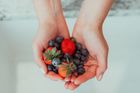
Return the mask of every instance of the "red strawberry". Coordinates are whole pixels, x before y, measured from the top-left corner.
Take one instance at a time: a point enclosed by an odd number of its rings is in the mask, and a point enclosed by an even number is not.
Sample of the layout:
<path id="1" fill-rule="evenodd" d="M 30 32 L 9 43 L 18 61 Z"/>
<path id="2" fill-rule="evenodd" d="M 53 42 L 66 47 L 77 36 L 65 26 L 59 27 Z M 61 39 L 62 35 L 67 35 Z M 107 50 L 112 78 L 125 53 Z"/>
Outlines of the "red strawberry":
<path id="1" fill-rule="evenodd" d="M 75 52 L 75 45 L 73 41 L 69 39 L 64 39 L 61 44 L 61 51 L 62 49 L 63 53 L 67 53 L 71 55 Z"/>

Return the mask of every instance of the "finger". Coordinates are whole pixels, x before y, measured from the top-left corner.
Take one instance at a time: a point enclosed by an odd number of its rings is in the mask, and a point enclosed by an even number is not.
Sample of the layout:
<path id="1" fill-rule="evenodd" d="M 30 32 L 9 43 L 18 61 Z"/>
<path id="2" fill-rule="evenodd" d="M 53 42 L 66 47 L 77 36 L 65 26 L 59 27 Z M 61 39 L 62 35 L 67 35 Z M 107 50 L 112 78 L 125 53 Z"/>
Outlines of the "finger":
<path id="1" fill-rule="evenodd" d="M 76 78 L 76 76 L 74 75 L 72 75 L 71 80 L 71 82 L 74 82 Z"/>
<path id="2" fill-rule="evenodd" d="M 96 73 L 96 77 L 99 82 L 102 78 L 103 76 L 103 75 L 107 68 L 107 57 L 97 57 L 98 63 L 98 67 Z"/>
<path id="3" fill-rule="evenodd" d="M 42 54 L 43 48 L 37 46 L 33 46 L 33 50 L 34 56 L 35 61 L 37 64 L 41 69 L 44 74 L 47 73 L 47 69 L 46 65 L 42 59 L 43 55 Z"/>
<path id="4" fill-rule="evenodd" d="M 73 90 L 77 88 L 78 87 L 80 86 L 78 85 L 76 85 L 72 82 L 71 81 L 68 85 L 68 89 Z"/>
<path id="5" fill-rule="evenodd" d="M 49 71 L 47 75 L 49 78 L 56 81 L 57 80 L 63 80 L 63 78 L 57 74 L 51 71 Z"/>
<path id="6" fill-rule="evenodd" d="M 79 85 L 87 81 L 88 80 L 93 78 L 93 76 L 94 78 L 96 74 L 96 70 L 97 66 L 92 66 L 87 70 L 89 71 L 87 71 L 82 75 L 76 78 L 74 82 L 74 84 Z"/>
<path id="7" fill-rule="evenodd" d="M 67 77 L 63 80 L 66 82 L 70 81 L 71 80 L 71 76 Z"/>
<path id="8" fill-rule="evenodd" d="M 69 81 L 65 83 L 64 87 L 67 89 L 69 84 L 70 84 L 70 81 Z"/>

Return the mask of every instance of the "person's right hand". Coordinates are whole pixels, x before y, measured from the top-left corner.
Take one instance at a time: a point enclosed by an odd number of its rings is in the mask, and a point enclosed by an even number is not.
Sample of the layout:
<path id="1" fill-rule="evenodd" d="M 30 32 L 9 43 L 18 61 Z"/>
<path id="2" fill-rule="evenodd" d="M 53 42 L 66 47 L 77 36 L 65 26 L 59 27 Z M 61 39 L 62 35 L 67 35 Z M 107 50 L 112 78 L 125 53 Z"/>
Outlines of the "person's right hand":
<path id="1" fill-rule="evenodd" d="M 48 2 L 45 0 L 35 0 L 35 8 L 36 8 L 39 20 L 39 28 L 37 33 L 34 39 L 33 44 L 33 49 L 35 61 L 39 66 L 46 76 L 47 76 L 54 80 L 62 79 L 63 78 L 53 72 L 49 72 L 47 71 L 47 67 L 45 63 L 44 63 L 42 58 L 43 56 L 43 52 L 47 49 L 48 45 L 48 41 L 56 37 L 57 36 L 63 36 L 65 38 L 69 38 L 69 34 L 68 29 L 66 23 L 64 19 L 64 17 L 61 11 L 59 9 L 59 13 L 56 15 L 54 15 L 54 13 L 53 9 L 49 9 L 51 8 L 50 2 Z M 59 3 L 60 5 L 60 2 Z"/>

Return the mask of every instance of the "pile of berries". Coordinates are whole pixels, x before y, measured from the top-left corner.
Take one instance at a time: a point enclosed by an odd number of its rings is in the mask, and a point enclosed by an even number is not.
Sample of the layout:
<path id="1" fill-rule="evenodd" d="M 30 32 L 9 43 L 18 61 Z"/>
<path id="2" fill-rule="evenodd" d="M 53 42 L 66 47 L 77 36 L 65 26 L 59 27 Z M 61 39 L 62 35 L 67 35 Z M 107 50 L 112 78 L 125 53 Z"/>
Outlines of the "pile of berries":
<path id="1" fill-rule="evenodd" d="M 81 75 L 85 73 L 85 70 L 84 65 L 88 57 L 89 53 L 87 49 L 83 48 L 81 44 L 77 42 L 76 41 L 74 38 L 69 39 L 65 39 L 65 38 L 61 36 L 58 36 L 52 40 L 51 39 L 48 43 L 48 47 L 47 49 L 44 53 L 43 59 L 46 65 L 47 65 L 48 71 L 52 71 L 64 78 L 69 76 L 73 74 Z"/>

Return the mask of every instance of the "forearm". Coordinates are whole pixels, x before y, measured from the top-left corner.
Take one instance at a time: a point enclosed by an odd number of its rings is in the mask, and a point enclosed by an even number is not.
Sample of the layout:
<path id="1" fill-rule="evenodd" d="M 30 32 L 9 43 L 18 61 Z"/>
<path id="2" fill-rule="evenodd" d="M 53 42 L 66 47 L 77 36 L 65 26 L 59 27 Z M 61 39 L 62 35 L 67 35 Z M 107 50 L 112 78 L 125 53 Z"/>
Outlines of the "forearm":
<path id="1" fill-rule="evenodd" d="M 40 23 L 43 24 L 47 22 L 51 22 L 55 21 L 56 18 L 63 15 L 62 13 L 62 9 L 61 2 L 60 0 L 34 0 L 34 4 L 37 15 Z"/>
<path id="2" fill-rule="evenodd" d="M 85 0 L 82 5 L 80 12 L 80 17 L 79 15 L 78 21 L 82 21 L 79 23 L 85 22 L 94 26 L 98 26 L 96 27 L 101 26 L 102 26 L 103 23 L 107 15 L 109 10 L 111 7 L 113 0 Z"/>

